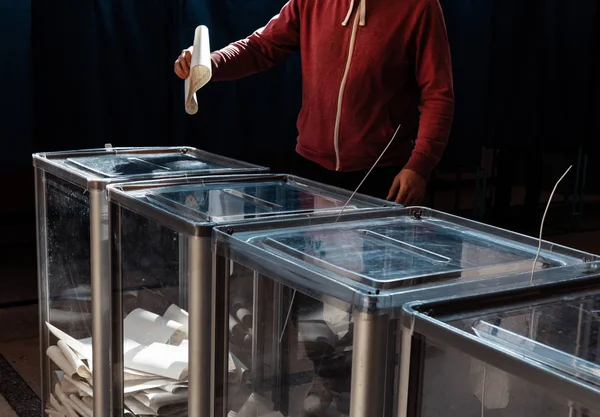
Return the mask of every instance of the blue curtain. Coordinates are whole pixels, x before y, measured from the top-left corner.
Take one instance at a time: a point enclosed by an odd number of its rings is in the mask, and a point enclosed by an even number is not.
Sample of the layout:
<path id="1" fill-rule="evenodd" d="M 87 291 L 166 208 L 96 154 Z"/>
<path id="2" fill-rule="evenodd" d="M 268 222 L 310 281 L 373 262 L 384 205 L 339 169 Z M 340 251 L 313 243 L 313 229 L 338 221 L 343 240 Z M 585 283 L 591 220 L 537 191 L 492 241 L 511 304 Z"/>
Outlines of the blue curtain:
<path id="1" fill-rule="evenodd" d="M 2 57 L 0 68 L 0 137 L 2 141 L 3 151 L 0 155 L 0 161 L 3 168 L 22 167 L 30 163 L 32 129 L 31 72 L 31 5 L 29 0 L 1 0 L 0 5 L 0 53 Z"/>
<path id="2" fill-rule="evenodd" d="M 442 166 L 479 165 L 480 146 L 504 149 L 537 150 L 573 151 L 583 144 L 592 150 L 600 137 L 597 119 L 600 112 L 600 96 L 598 82 L 600 75 L 600 7 L 597 0 L 585 0 L 574 2 L 563 0 L 487 0 L 442 0 L 447 23 L 453 58 L 456 95 L 456 115 L 449 147 Z"/>
<path id="3" fill-rule="evenodd" d="M 535 0 L 524 2 L 516 0 L 496 0 L 494 15 L 494 32 L 491 45 L 492 49 L 488 142 L 492 146 L 541 147 L 562 150 L 572 149 L 593 135 L 592 127 L 592 109 L 600 98 L 593 89 L 599 73 L 597 50 L 597 33 L 599 26 L 598 2 L 594 0 L 571 2 L 564 0 Z"/>
<path id="4" fill-rule="evenodd" d="M 234 83 L 212 84 L 199 93 L 200 111 L 195 117 L 185 114 L 183 104 L 183 82 L 173 74 L 173 63 L 180 50 L 192 43 L 195 26 L 203 23 L 210 28 L 213 48 L 218 48 L 249 34 L 279 11 L 284 1 L 218 1 L 111 0 L 52 2 L 45 0 L 34 0 L 35 146 L 46 150 L 102 146 L 110 142 L 114 146 L 137 145 L 163 145 L 186 144 L 233 157 L 284 168 L 293 151 L 296 136 L 295 121 L 300 103 L 300 78 L 298 57 L 267 73 Z"/>
<path id="5" fill-rule="evenodd" d="M 133 0 L 123 1 L 107 0 L 87 1 L 73 0 L 59 3 L 42 0 L 33 0 L 33 21 L 35 144 L 38 149 L 51 150 L 102 146 L 109 142 L 115 146 L 172 144 L 174 140 L 172 130 L 172 60 L 177 28 L 171 3 L 159 0 Z"/>
<path id="6" fill-rule="evenodd" d="M 293 56 L 287 62 L 268 71 L 236 82 L 216 83 L 210 84 L 198 94 L 199 112 L 194 116 L 187 116 L 183 110 L 183 87 L 181 82 L 176 82 L 175 103 L 177 125 L 182 127 L 182 137 L 186 143 L 211 151 L 269 166 L 275 171 L 286 171 L 293 153 L 297 134 L 295 123 L 300 107 L 301 89 L 300 61 L 298 56 Z M 180 20 L 180 41 L 178 51 L 188 46 L 192 43 L 195 26 L 205 24 L 210 29 L 212 49 L 220 48 L 233 41 L 243 38 L 268 22 L 281 8 L 285 1 L 281 0 L 228 0 L 194 1 L 186 0 L 181 3 Z"/>
<path id="7" fill-rule="evenodd" d="M 445 16 L 452 57 L 455 94 L 455 117 L 447 149 L 439 167 L 443 169 L 467 169 L 479 166 L 481 158 L 481 145 L 487 129 L 486 120 L 488 97 L 488 88 L 490 81 L 490 66 L 491 50 L 493 1 L 461 0 L 443 0 L 442 5 Z"/>
<path id="8" fill-rule="evenodd" d="M 300 60 L 297 56 L 269 72 L 235 82 L 211 84 L 199 94 L 200 108 L 198 115 L 188 117 L 183 110 L 183 83 L 172 73 L 173 61 L 181 50 L 192 42 L 194 29 L 199 23 L 209 26 L 213 49 L 249 34 L 279 11 L 285 0 L 68 0 L 60 2 L 32 0 L 32 53 L 29 49 L 28 1 L 4 0 L 0 6 L 2 24 L 2 51 L 11 65 L 2 67 L 3 93 L 0 110 L 6 121 L 3 136 L 29 161 L 29 149 L 46 150 L 100 146 L 109 142 L 115 145 L 187 144 L 283 170 L 293 152 L 296 135 L 295 123 L 301 97 Z M 480 147 L 573 149 L 583 143 L 592 154 L 600 135 L 599 1 L 595 0 L 442 0 L 453 54 L 456 96 L 456 118 L 443 167 L 471 167 L 479 164 Z"/>

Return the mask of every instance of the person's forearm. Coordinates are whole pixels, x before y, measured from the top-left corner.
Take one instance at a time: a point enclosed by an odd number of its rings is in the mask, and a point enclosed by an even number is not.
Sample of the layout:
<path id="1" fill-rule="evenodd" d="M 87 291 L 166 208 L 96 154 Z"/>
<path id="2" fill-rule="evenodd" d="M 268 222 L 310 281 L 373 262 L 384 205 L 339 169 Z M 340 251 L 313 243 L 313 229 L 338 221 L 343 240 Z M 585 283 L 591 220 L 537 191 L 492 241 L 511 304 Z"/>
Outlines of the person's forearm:
<path id="1" fill-rule="evenodd" d="M 212 81 L 226 81 L 239 79 L 253 74 L 259 72 L 263 69 L 268 69 L 267 65 L 261 63 L 262 57 L 256 55 L 254 48 L 248 46 L 248 40 L 241 40 L 211 54 L 212 68 Z"/>
<path id="2" fill-rule="evenodd" d="M 454 96 L 451 59 L 445 24 L 441 8 L 436 0 L 429 0 L 424 10 L 417 33 L 416 50 L 416 74 L 421 94 L 419 109 L 421 113 L 418 132 L 413 153 L 406 167 L 429 179 L 430 174 L 439 162 L 445 150 L 450 133 L 454 115 Z"/>
<path id="3" fill-rule="evenodd" d="M 419 123 L 418 133 L 413 152 L 405 168 L 410 169 L 420 174 L 428 180 L 432 172 L 438 164 L 441 159 L 446 148 L 452 125 L 454 113 L 454 103 L 450 93 L 445 96 L 426 100 L 420 107 L 421 115 Z"/>
<path id="4" fill-rule="evenodd" d="M 211 56 L 213 76 L 212 81 L 226 81 L 239 79 L 268 69 L 282 61 L 287 57 L 288 53 L 270 53 L 266 47 L 262 46 L 256 39 L 255 34 L 250 37 L 231 44 L 226 47 L 212 53 Z"/>
<path id="5" fill-rule="evenodd" d="M 211 54 L 213 73 L 212 80 L 217 81 L 235 80 L 266 70 L 282 62 L 292 53 L 299 49 L 300 23 L 298 4 L 299 0 L 291 0 L 283 6 L 280 13 L 271 19 L 266 26 L 258 30 L 247 38 L 233 43 Z"/>

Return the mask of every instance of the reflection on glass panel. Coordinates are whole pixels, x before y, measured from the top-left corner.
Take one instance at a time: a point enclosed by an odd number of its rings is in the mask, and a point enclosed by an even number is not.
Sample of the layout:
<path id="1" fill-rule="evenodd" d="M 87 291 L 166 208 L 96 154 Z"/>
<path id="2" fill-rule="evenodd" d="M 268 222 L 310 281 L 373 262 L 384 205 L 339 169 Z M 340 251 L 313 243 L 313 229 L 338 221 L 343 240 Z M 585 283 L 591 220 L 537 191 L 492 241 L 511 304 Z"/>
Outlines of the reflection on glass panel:
<path id="1" fill-rule="evenodd" d="M 429 341 L 425 349 L 424 372 L 419 383 L 423 385 L 423 416 L 440 416 L 448 409 L 455 410 L 463 415 L 483 416 L 600 416 L 600 408 L 579 403 L 540 378 L 534 383 L 523 379 L 533 368 L 546 370 L 546 374 L 577 381 L 577 385 L 570 381 L 571 387 L 586 387 L 587 393 L 597 391 L 600 398 L 600 296 L 594 291 L 552 293 L 552 288 L 526 297 L 503 296 L 500 302 L 493 296 L 469 311 L 467 306 L 454 306 L 444 318 L 432 320 L 437 325 L 449 326 L 457 330 L 460 339 L 465 339 L 469 335 L 479 340 L 478 348 L 491 353 L 496 349 L 509 353 L 518 361 L 517 368 L 499 369 L 468 354 L 473 345 L 460 344 L 462 351 Z M 430 305 L 425 310 L 434 311 L 437 307 Z M 464 384 L 456 384 L 457 380 L 468 382 Z M 515 374 L 520 367 L 521 377 Z M 500 361 L 496 365 L 507 366 Z"/>
<path id="2" fill-rule="evenodd" d="M 319 212 L 324 214 L 333 210 L 338 209 L 344 205 L 346 198 L 342 195 L 314 187 L 309 187 L 294 182 L 282 181 L 263 180 L 262 182 L 228 182 L 209 184 L 198 186 L 191 185 L 174 187 L 149 192 L 147 198 L 149 202 L 176 212 L 182 212 L 189 216 L 193 216 L 205 221 L 222 222 L 297 213 L 308 213 Z M 346 210 L 360 209 L 372 209 L 378 207 L 374 202 L 362 201 L 363 196 L 357 196 L 353 204 L 349 205 Z"/>
<path id="3" fill-rule="evenodd" d="M 116 177 L 147 176 L 150 174 L 167 174 L 172 175 L 173 173 L 182 172 L 220 170 L 227 170 L 229 167 L 210 161 L 203 161 L 191 155 L 179 153 L 168 155 L 156 154 L 122 155 L 116 154 L 112 155 L 108 154 L 101 154 L 97 156 L 77 157 L 73 157 L 66 159 L 67 163 L 73 166 L 95 174 L 111 178 Z"/>
<path id="4" fill-rule="evenodd" d="M 123 285 L 122 291 L 123 309 L 123 374 L 126 408 L 137 415 L 187 415 L 188 404 L 189 316 L 186 306 L 182 305 L 180 282 L 181 272 L 187 275 L 187 271 L 180 271 L 179 256 L 180 238 L 178 234 L 142 216 L 123 209 L 121 217 L 120 244 Z"/>
<path id="5" fill-rule="evenodd" d="M 48 300 L 40 300 L 48 310 L 47 322 L 42 324 L 50 333 L 49 345 L 46 349 L 45 361 L 50 374 L 42 377 L 51 379 L 43 384 L 45 391 L 43 395 L 45 408 L 53 408 L 61 398 L 72 393 L 76 381 L 81 381 L 83 397 L 88 397 L 87 401 L 91 401 L 91 343 L 92 329 L 90 263 L 90 220 L 89 197 L 82 189 L 48 174 L 46 178 L 47 218 L 47 280 Z"/>
<path id="6" fill-rule="evenodd" d="M 548 390 L 517 377 L 451 348 L 435 344 L 428 344 L 426 348 L 426 357 L 424 365 L 422 417 L 445 417 L 451 415 L 457 415 L 469 417 L 526 417 L 530 416 L 561 417 L 581 416 L 598 417 L 600 410 L 592 410 L 570 401 L 558 392 Z"/>
<path id="7" fill-rule="evenodd" d="M 352 316 L 339 306 L 328 304 L 286 287 L 233 262 L 230 269 L 229 333 L 227 403 L 227 411 L 238 416 L 349 416 L 353 332 Z"/>

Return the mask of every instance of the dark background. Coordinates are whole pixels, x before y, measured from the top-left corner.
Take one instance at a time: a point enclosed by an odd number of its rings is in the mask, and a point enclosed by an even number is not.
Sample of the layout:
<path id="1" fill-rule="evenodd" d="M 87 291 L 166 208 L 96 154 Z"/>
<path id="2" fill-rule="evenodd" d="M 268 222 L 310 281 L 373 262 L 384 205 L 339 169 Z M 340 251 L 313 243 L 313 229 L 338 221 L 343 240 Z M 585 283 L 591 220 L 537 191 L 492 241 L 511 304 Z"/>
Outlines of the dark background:
<path id="1" fill-rule="evenodd" d="M 28 262 L 34 268 L 35 227 L 31 152 L 100 147 L 109 142 L 114 146 L 188 145 L 272 167 L 276 171 L 285 171 L 294 146 L 301 88 L 298 56 L 271 71 L 237 82 L 209 84 L 199 95 L 200 109 L 196 116 L 186 116 L 183 107 L 183 83 L 173 73 L 173 63 L 178 53 L 192 41 L 194 28 L 200 23 L 210 27 L 212 48 L 218 48 L 251 33 L 278 12 L 285 0 L 1 0 L 0 5 L 0 127 L 3 149 L 0 155 L 0 171 L 3 175 L 2 219 L 5 262 Z M 600 135 L 600 8 L 598 0 L 442 0 L 452 49 L 456 96 L 456 117 L 448 150 L 434 182 L 434 206 L 533 234 L 539 222 L 543 198 L 570 163 L 575 166 L 560 190 L 561 196 L 549 225 L 560 231 L 596 227 L 595 195 L 600 193 L 598 178 L 598 142 Z M 439 196 L 467 201 L 443 206 Z M 516 186 L 526 196 L 514 203 Z"/>

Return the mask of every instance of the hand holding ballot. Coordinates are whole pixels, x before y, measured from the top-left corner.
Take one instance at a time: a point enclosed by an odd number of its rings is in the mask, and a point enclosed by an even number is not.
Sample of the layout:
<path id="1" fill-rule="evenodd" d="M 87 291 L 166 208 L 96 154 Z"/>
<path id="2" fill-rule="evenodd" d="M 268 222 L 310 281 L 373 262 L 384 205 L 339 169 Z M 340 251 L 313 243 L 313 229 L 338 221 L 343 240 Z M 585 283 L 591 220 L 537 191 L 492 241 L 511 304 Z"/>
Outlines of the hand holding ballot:
<path id="1" fill-rule="evenodd" d="M 202 25 L 196 28 L 193 45 L 182 52 L 175 62 L 174 66 L 175 72 L 179 77 L 185 80 L 185 109 L 187 113 L 192 115 L 196 113 L 198 109 L 196 92 L 209 82 L 212 76 L 212 67 L 210 55 L 210 44 L 208 28 Z"/>

